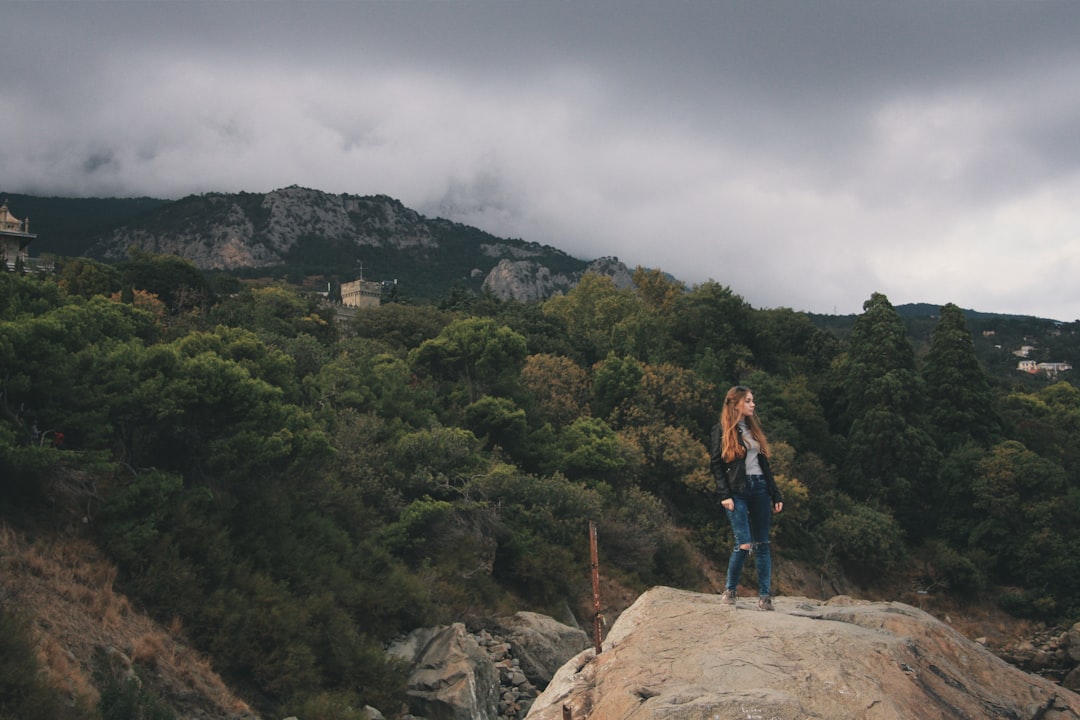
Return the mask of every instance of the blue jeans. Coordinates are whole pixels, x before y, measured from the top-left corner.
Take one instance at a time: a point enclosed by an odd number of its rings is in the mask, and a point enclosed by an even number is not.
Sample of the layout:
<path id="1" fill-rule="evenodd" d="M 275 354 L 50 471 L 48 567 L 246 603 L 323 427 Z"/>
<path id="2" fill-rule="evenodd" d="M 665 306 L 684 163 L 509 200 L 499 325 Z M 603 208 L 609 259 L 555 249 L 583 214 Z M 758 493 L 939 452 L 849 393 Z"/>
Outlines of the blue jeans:
<path id="1" fill-rule="evenodd" d="M 726 588 L 734 591 L 737 587 L 747 557 L 752 551 L 755 555 L 759 589 L 759 595 L 771 595 L 771 573 L 770 534 L 772 510 L 772 502 L 764 476 L 752 475 L 747 477 L 745 493 L 733 497 L 735 509 L 726 511 L 734 533 L 735 544 L 729 560 L 726 583 Z M 742 545 L 751 545 L 751 550 L 741 549 Z"/>

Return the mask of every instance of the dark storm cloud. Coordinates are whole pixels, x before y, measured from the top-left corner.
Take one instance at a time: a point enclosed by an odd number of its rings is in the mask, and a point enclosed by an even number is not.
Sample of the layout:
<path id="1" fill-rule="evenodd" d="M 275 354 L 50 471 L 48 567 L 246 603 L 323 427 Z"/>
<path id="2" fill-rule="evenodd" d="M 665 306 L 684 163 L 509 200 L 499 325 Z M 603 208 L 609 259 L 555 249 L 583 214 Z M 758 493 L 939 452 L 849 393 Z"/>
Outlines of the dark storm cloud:
<path id="1" fill-rule="evenodd" d="M 604 2 L 8 2 L 0 14 L 0 189 L 40 193 L 177 196 L 204 191 L 264 191 L 295 183 L 333 192 L 390 194 L 426 214 L 445 215 L 499 234 L 550 243 L 583 257 L 616 254 L 629 263 L 660 267 L 692 283 L 712 278 L 729 285 L 755 306 L 786 306 L 823 312 L 856 312 L 873 291 L 885 291 L 893 302 L 952 302 L 982 310 L 1032 313 L 1069 320 L 1080 317 L 1080 220 L 1074 199 L 1080 186 L 1079 2 L 980 0 L 920 2 Z"/>

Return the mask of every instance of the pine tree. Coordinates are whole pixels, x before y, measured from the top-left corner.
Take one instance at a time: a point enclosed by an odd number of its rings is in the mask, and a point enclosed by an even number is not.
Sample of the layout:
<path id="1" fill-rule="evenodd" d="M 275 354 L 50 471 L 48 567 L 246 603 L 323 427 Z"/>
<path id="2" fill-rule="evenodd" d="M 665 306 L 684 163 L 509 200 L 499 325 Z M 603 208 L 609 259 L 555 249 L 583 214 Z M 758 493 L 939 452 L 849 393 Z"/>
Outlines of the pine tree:
<path id="1" fill-rule="evenodd" d="M 930 530 L 929 502 L 940 455 L 926 427 L 926 396 L 923 381 L 915 369 L 914 352 L 901 319 L 885 295 L 876 292 L 864 305 L 864 313 L 856 320 L 852 330 L 846 369 L 847 408 L 852 422 L 842 487 L 856 499 L 880 503 L 890 508 L 904 529 L 917 537 Z"/>
<path id="2" fill-rule="evenodd" d="M 932 340 L 922 372 L 929 398 L 928 419 L 940 449 L 947 453 L 965 443 L 972 441 L 985 448 L 994 443 L 1001 430 L 1002 424 L 993 407 L 990 385 L 976 357 L 973 339 L 960 308 L 952 303 L 942 306 L 939 320 L 933 332 Z"/>

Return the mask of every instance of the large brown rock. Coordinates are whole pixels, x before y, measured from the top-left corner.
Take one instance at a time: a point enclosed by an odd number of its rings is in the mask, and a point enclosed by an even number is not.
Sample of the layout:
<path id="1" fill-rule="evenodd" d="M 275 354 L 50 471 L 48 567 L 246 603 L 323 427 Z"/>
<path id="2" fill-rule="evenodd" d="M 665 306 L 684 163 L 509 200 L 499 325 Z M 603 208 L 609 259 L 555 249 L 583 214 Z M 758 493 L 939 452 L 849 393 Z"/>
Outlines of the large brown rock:
<path id="1" fill-rule="evenodd" d="M 519 660 L 522 671 L 534 685 L 545 688 L 556 672 L 566 661 L 591 645 L 586 633 L 580 629 L 568 626 L 548 616 L 532 612 L 523 611 L 498 621 L 498 629 L 510 645 L 513 656 Z"/>
<path id="2" fill-rule="evenodd" d="M 789 597 L 775 598 L 776 612 L 757 612 L 751 599 L 740 600 L 737 608 L 720 604 L 718 597 L 661 587 L 646 592 L 617 619 L 597 658 L 589 648 L 562 667 L 532 707 L 527 720 L 563 720 L 567 711 L 574 720 L 741 720 L 748 718 L 849 720 L 854 717 L 874 720 L 983 718 L 1060 720 L 1080 718 L 1080 696 L 1040 677 L 1016 669 L 923 611 L 901 603 L 857 602 L 841 596 L 828 602 Z"/>
<path id="3" fill-rule="evenodd" d="M 389 649 L 390 654 L 411 664 L 412 668 L 408 683 L 407 695 L 410 711 L 428 720 L 497 720 L 499 677 L 494 665 L 485 653 L 468 633 L 462 623 L 455 623 L 449 626 L 419 629 Z"/>

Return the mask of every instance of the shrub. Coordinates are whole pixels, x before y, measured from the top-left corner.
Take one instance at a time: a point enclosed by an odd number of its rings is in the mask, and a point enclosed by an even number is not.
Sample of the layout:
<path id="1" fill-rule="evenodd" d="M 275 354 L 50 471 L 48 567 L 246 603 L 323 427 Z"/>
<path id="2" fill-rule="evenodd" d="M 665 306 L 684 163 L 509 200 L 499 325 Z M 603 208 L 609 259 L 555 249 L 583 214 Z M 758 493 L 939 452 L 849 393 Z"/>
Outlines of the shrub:
<path id="1" fill-rule="evenodd" d="M 321 720 L 369 720 L 370 714 L 363 708 L 358 706 L 361 702 L 353 693 L 324 692 L 307 698 L 299 702 L 291 703 L 287 711 L 290 715 L 302 718 L 317 718 Z"/>
<path id="2" fill-rule="evenodd" d="M 146 686 L 128 661 L 117 653 L 111 653 L 99 648 L 94 657 L 94 679 L 100 693 L 98 708 L 104 720 L 176 720 L 175 714 L 169 706 Z"/>
<path id="3" fill-rule="evenodd" d="M 862 504 L 855 504 L 846 513 L 838 513 L 826 520 L 821 529 L 824 545 L 834 551 L 843 560 L 851 564 L 856 570 L 887 569 L 894 568 L 905 555 L 905 548 L 903 532 L 896 520 L 887 513 Z"/>
<path id="4" fill-rule="evenodd" d="M 29 623 L 0 606 L 0 720 L 54 720 L 79 717 L 78 713 L 66 706 L 60 692 L 48 684 L 44 677 L 36 651 Z"/>
<path id="5" fill-rule="evenodd" d="M 930 545 L 931 553 L 931 562 L 935 570 L 933 582 L 943 583 L 952 593 L 965 598 L 972 598 L 986 588 L 986 576 L 973 559 L 957 551 L 943 542 L 935 542 Z"/>

